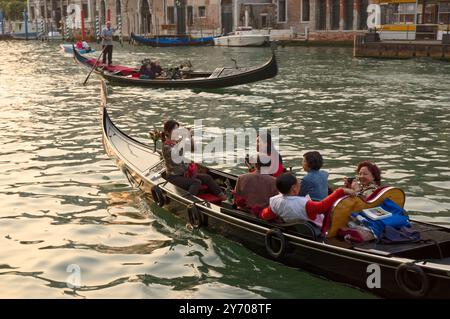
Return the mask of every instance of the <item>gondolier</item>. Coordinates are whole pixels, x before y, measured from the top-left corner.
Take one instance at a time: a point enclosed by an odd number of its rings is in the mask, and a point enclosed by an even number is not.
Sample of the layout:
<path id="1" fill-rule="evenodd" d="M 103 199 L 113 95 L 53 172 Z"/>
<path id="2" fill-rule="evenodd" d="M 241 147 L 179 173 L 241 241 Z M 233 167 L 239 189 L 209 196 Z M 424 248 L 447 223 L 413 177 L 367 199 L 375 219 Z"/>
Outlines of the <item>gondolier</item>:
<path id="1" fill-rule="evenodd" d="M 103 64 L 106 64 L 106 60 L 108 59 L 108 65 L 112 65 L 113 42 L 112 40 L 115 29 L 111 28 L 111 23 L 112 22 L 108 21 L 106 23 L 106 27 L 102 30 L 101 35 L 102 40 L 103 56 L 102 60 Z"/>

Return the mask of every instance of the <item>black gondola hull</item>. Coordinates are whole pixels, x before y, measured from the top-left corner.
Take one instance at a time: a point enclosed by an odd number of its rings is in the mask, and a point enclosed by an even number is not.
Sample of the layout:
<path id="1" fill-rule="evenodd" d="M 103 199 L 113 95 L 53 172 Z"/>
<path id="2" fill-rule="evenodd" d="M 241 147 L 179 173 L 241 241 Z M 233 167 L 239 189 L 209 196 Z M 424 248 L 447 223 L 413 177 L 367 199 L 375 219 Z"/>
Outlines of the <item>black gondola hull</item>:
<path id="1" fill-rule="evenodd" d="M 192 217 L 188 212 L 188 208 L 194 204 L 200 214 L 202 223 L 198 226 L 223 235 L 239 243 L 260 255 L 290 266 L 304 269 L 327 278 L 357 287 L 383 297 L 396 298 L 410 298 L 415 296 L 401 288 L 396 280 L 396 273 L 403 264 L 414 260 L 392 256 L 383 256 L 342 247 L 328 240 L 312 240 L 308 233 L 303 236 L 279 224 L 273 224 L 256 218 L 248 214 L 237 211 L 233 209 L 205 203 L 200 199 L 166 182 L 160 175 L 164 170 L 164 165 L 158 153 L 152 151 L 150 147 L 129 137 L 119 130 L 111 121 L 106 110 L 106 98 L 104 95 L 102 109 L 103 137 L 104 146 L 108 155 L 115 158 L 117 165 L 122 171 L 132 186 L 139 189 L 150 199 L 153 187 L 157 186 L 166 200 L 165 208 L 174 214 L 192 223 Z M 450 272 L 447 266 L 430 262 L 426 263 L 415 262 L 425 272 L 429 287 L 426 292 L 421 298 L 450 298 Z M 266 239 L 268 232 L 274 229 L 280 229 L 285 239 L 287 244 L 285 253 L 276 258 L 270 254 L 266 245 Z M 379 277 L 379 283 L 373 278 L 375 272 Z M 145 156 L 145 161 L 140 161 L 139 156 Z M 445 260 L 449 261 L 448 255 Z"/>
<path id="2" fill-rule="evenodd" d="M 251 68 L 239 69 L 225 69 L 231 74 L 217 77 L 211 76 L 212 72 L 195 73 L 196 77 L 183 79 L 141 79 L 138 77 L 132 77 L 116 74 L 106 71 L 99 67 L 94 68 L 94 72 L 99 75 L 112 84 L 127 86 L 137 86 L 153 88 L 180 89 L 184 88 L 199 89 L 216 89 L 233 86 L 251 83 L 269 79 L 276 76 L 278 72 L 278 67 L 275 54 L 273 54 L 269 61 L 259 67 Z M 91 70 L 93 66 L 90 60 L 74 50 L 74 60 Z M 206 77 L 201 77 L 202 74 Z M 225 74 L 227 72 L 221 72 Z"/>

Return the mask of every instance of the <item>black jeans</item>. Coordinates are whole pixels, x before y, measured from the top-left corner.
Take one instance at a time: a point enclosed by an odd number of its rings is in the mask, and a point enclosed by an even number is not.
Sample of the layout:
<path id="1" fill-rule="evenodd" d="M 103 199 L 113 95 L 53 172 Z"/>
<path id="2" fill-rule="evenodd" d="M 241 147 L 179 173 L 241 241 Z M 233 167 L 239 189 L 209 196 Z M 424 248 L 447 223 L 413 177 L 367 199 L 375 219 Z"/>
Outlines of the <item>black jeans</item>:
<path id="1" fill-rule="evenodd" d="M 210 192 L 215 195 L 219 195 L 222 191 L 220 187 L 216 183 L 210 175 L 206 174 L 198 174 L 195 178 L 191 178 L 182 176 L 178 176 L 168 175 L 167 180 L 177 186 L 189 191 L 190 194 L 196 195 L 198 194 L 201 186 L 203 184 L 207 185 Z"/>
<path id="2" fill-rule="evenodd" d="M 112 57 L 113 49 L 113 45 L 103 45 L 102 48 L 105 49 L 103 53 L 103 57 L 102 60 L 103 64 L 106 64 L 107 57 L 108 55 L 108 64 L 112 64 Z M 106 46 L 106 50 L 105 48 Z"/>

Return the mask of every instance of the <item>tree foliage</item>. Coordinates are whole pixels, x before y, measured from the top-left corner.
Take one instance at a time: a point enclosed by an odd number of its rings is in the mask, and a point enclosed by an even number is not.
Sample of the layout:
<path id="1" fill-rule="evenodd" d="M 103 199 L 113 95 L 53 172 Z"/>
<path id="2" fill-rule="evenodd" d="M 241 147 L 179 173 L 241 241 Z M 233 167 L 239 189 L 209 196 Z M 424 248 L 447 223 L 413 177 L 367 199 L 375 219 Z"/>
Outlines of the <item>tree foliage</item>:
<path id="1" fill-rule="evenodd" d="M 27 5 L 27 1 L 25 0 L 0 0 L 0 10 L 3 11 L 4 15 L 4 19 L 11 20 L 23 20 L 23 11 L 26 9 Z"/>

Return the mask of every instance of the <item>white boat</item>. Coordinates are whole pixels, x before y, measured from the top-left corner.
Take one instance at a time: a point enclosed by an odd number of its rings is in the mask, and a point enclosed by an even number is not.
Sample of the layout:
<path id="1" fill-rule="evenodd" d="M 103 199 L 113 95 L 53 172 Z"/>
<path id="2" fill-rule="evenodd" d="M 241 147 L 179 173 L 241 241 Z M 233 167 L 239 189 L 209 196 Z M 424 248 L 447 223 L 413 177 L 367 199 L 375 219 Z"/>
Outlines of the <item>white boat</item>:
<path id="1" fill-rule="evenodd" d="M 234 32 L 227 35 L 214 38 L 214 44 L 217 46 L 260 46 L 264 45 L 268 43 L 270 38 L 269 35 L 257 34 L 253 33 L 251 28 L 240 28 Z"/>
<path id="2" fill-rule="evenodd" d="M 52 31 L 48 32 L 47 36 L 49 40 L 62 40 L 63 38 L 60 32 L 56 31 Z"/>

